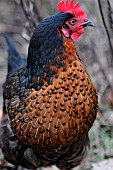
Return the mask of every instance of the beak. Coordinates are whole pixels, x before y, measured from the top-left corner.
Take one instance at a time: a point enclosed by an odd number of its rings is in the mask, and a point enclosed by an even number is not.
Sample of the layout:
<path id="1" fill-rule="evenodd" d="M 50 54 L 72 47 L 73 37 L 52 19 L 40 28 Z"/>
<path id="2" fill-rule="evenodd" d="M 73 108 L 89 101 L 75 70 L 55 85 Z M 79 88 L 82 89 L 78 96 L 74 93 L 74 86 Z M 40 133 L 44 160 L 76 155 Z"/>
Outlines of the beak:
<path id="1" fill-rule="evenodd" d="M 91 20 L 89 19 L 87 20 L 83 23 L 80 25 L 83 27 L 89 26 L 94 27 L 95 27 L 95 26 Z"/>

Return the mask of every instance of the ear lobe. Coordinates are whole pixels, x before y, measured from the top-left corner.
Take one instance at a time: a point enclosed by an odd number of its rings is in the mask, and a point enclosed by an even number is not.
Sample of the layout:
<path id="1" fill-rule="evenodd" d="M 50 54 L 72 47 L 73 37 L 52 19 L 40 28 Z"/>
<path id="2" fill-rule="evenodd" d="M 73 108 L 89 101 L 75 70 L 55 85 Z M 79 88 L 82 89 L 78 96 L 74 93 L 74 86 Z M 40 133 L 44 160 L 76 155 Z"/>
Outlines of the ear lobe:
<path id="1" fill-rule="evenodd" d="M 70 38 L 70 33 L 69 29 L 63 28 L 61 30 L 64 36 L 68 38 L 69 36 Z"/>

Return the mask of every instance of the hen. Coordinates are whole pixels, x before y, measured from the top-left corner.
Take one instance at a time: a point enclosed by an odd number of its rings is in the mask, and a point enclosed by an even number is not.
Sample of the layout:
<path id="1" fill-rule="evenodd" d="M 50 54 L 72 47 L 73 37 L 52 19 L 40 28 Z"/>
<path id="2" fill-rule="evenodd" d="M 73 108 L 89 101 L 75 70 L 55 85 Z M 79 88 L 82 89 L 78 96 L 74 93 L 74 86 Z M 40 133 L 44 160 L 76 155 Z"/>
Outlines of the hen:
<path id="1" fill-rule="evenodd" d="M 74 5 L 74 0 L 64 2 L 63 0 L 58 3 L 57 8 L 60 12 L 43 20 L 37 27 L 30 41 L 28 52 L 27 67 L 20 69 L 8 78 L 4 87 L 4 96 L 6 111 L 9 117 L 9 123 L 5 126 L 6 122 L 3 117 L 1 131 L 1 147 L 6 160 L 16 165 L 20 165 L 29 168 L 37 168 L 54 164 L 61 169 L 70 169 L 78 165 L 84 157 L 89 146 L 88 132 L 92 126 L 97 114 L 98 106 L 97 94 L 95 88 L 84 67 L 82 62 L 77 53 L 74 43 L 84 32 L 84 27 L 89 26 L 93 26 L 92 22 L 88 18 L 86 13 L 82 9 L 79 4 L 79 2 Z"/>

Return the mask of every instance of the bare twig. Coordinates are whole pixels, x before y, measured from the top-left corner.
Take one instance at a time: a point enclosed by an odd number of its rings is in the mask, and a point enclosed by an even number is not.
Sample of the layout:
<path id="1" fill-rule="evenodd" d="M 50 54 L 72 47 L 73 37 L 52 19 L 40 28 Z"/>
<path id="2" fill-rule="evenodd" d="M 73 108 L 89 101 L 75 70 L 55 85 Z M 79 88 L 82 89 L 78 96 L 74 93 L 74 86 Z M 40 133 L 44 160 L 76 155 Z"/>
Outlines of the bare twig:
<path id="1" fill-rule="evenodd" d="M 112 56 L 113 58 L 113 46 L 112 45 L 110 36 L 109 31 L 107 27 L 107 26 L 104 16 L 102 8 L 102 2 L 103 1 L 99 0 L 98 1 L 100 12 L 103 22 L 106 32 L 108 39 L 109 45 L 111 50 Z M 110 11 L 111 7 L 109 1 L 110 0 L 107 0 L 108 8 L 110 13 Z"/>

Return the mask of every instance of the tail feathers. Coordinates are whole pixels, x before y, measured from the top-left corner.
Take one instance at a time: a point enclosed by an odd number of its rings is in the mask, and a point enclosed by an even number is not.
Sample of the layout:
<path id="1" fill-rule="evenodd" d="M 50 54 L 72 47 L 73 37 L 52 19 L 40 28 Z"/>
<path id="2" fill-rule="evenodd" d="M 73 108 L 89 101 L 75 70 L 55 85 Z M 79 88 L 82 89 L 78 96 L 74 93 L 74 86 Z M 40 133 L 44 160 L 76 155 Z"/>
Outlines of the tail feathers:
<path id="1" fill-rule="evenodd" d="M 15 44 L 14 43 L 6 34 L 2 34 L 6 41 L 7 46 L 8 58 L 8 72 L 7 77 L 11 74 L 15 72 L 17 70 L 25 66 L 26 66 L 27 62 L 27 57 L 25 56 L 20 55 L 16 48 Z"/>

